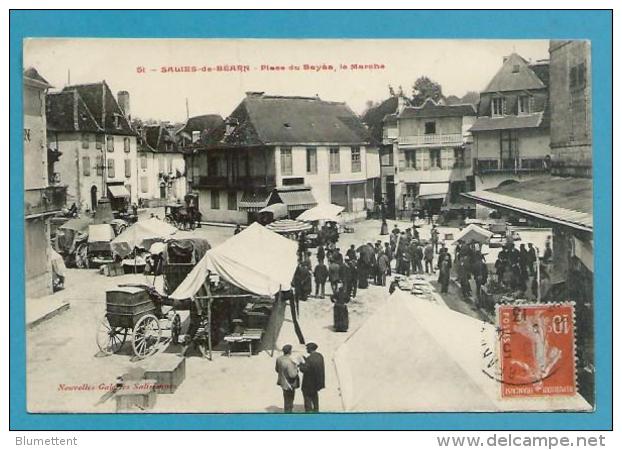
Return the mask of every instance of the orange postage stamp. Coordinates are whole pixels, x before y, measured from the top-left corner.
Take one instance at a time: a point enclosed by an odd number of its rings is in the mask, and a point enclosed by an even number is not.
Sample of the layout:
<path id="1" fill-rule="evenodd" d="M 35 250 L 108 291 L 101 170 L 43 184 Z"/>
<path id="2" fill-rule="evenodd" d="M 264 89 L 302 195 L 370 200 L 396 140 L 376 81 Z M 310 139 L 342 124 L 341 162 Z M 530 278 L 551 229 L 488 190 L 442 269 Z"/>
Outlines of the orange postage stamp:
<path id="1" fill-rule="evenodd" d="M 502 398 L 572 395 L 576 394 L 575 354 L 574 305 L 570 303 L 554 304 L 504 305 L 498 307 L 497 317 L 500 335 L 500 359 Z"/>

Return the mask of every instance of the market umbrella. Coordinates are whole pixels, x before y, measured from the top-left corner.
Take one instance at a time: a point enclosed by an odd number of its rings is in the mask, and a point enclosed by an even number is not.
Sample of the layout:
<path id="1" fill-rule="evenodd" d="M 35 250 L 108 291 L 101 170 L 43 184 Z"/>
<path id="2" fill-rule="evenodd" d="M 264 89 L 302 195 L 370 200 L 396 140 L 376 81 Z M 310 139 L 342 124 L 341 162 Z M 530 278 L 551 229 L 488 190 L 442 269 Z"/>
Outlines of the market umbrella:
<path id="1" fill-rule="evenodd" d="M 302 222 L 297 220 L 289 219 L 281 219 L 283 220 L 278 220 L 267 225 L 266 228 L 277 233 L 282 234 L 297 232 L 306 231 L 310 230 L 312 228 L 310 224 Z"/>
<path id="2" fill-rule="evenodd" d="M 164 241 L 168 237 L 175 233 L 178 229 L 157 218 L 151 218 L 146 220 L 137 222 L 129 227 L 114 239 L 111 243 L 112 251 L 123 258 L 130 254 L 136 248 L 149 249 L 154 242 Z"/>
<path id="3" fill-rule="evenodd" d="M 338 216 L 344 209 L 344 207 L 333 204 L 320 204 L 301 213 L 297 218 L 300 221 L 310 222 L 323 220 L 328 221 L 338 222 L 341 220 Z"/>

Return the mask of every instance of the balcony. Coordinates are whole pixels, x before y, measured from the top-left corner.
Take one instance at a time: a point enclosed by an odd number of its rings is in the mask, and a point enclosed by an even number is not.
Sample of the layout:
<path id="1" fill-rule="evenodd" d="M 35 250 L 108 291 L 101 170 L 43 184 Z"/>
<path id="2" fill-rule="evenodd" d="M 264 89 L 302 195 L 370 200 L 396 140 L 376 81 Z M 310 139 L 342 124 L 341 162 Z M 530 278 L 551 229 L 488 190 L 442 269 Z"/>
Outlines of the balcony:
<path id="1" fill-rule="evenodd" d="M 25 216 L 29 217 L 41 215 L 53 214 L 63 209 L 66 205 L 66 186 L 50 186 L 45 188 L 33 189 L 29 189 L 25 190 L 24 197 L 25 202 L 24 211 Z"/>
<path id="2" fill-rule="evenodd" d="M 474 159 L 474 173 L 480 175 L 501 173 L 519 173 L 523 174 L 536 173 L 545 173 L 549 171 L 544 158 L 513 160 L 514 159 L 506 160 L 492 159 Z"/>
<path id="3" fill-rule="evenodd" d="M 195 177 L 192 183 L 193 187 L 198 188 L 227 188 L 227 187 L 244 189 L 251 188 L 270 188 L 276 186 L 276 179 L 274 175 L 269 175 L 267 176 L 244 176 L 238 177 L 216 176 L 203 176 Z"/>
<path id="4" fill-rule="evenodd" d="M 451 134 L 430 134 L 407 136 L 399 136 L 398 141 L 399 145 L 418 146 L 424 147 L 429 146 L 456 145 L 461 145 L 463 142 L 463 137 L 462 133 L 455 133 Z"/>

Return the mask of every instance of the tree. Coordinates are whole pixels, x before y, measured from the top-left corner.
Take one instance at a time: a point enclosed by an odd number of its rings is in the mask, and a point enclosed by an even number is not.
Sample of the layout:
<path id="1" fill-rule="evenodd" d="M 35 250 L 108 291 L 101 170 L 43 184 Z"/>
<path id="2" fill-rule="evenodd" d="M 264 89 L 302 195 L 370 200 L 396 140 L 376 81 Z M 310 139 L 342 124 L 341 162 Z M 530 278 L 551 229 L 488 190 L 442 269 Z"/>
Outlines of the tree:
<path id="1" fill-rule="evenodd" d="M 469 103 L 475 105 L 477 105 L 479 101 L 480 97 L 479 93 L 474 91 L 468 91 L 461 99 L 462 104 L 463 103 Z"/>
<path id="2" fill-rule="evenodd" d="M 441 85 L 426 76 L 420 76 L 414 83 L 412 89 L 412 96 L 413 94 L 412 102 L 414 106 L 420 106 L 429 98 L 437 102 L 444 98 Z"/>
<path id="3" fill-rule="evenodd" d="M 454 105 L 462 103 L 461 99 L 458 97 L 454 95 L 450 95 L 445 98 L 447 106 L 448 105 Z"/>

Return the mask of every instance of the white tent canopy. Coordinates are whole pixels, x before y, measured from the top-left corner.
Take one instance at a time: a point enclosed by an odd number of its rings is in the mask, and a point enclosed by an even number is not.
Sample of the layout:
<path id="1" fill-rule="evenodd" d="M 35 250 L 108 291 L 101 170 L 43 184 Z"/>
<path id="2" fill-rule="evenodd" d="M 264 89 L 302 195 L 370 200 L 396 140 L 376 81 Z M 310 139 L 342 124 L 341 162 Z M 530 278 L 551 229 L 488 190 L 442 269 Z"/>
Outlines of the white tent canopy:
<path id="1" fill-rule="evenodd" d="M 344 210 L 344 207 L 333 204 L 320 204 L 301 213 L 296 220 L 309 222 L 322 220 L 326 221 L 330 221 L 339 222 L 340 220 L 339 214 Z"/>
<path id="2" fill-rule="evenodd" d="M 176 232 L 178 230 L 171 225 L 155 217 L 145 220 L 139 221 L 130 226 L 115 238 L 111 241 L 112 251 L 122 257 L 129 255 L 136 247 L 148 250 L 154 242 L 162 241 Z"/>
<path id="3" fill-rule="evenodd" d="M 454 243 L 461 241 L 465 242 L 474 241 L 481 243 L 485 243 L 489 241 L 493 234 L 493 233 L 479 226 L 474 224 L 470 224 L 462 230 L 456 235 L 454 239 Z"/>
<path id="4" fill-rule="evenodd" d="M 487 360 L 483 356 L 482 342 L 490 342 L 493 346 L 497 335 L 493 326 L 465 315 L 420 299 L 398 290 L 389 298 L 387 302 L 338 348 L 334 358 L 345 411 L 531 411 L 591 410 L 591 406 L 579 395 L 568 397 L 501 398 L 501 384 L 485 372 Z"/>
<path id="5" fill-rule="evenodd" d="M 210 272 L 218 274 L 225 281 L 253 294 L 264 296 L 273 296 L 281 290 L 289 290 L 290 286 L 297 264 L 297 243 L 268 230 L 258 223 L 254 223 L 215 248 L 209 250 L 178 287 L 170 297 L 180 300 L 190 298 L 197 293 L 205 281 Z"/>

